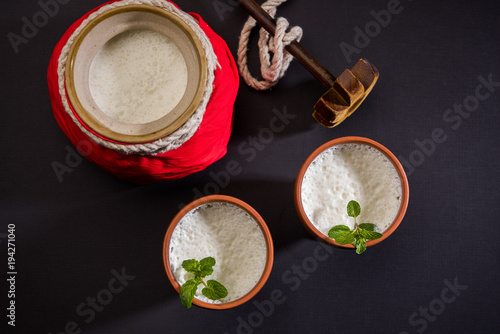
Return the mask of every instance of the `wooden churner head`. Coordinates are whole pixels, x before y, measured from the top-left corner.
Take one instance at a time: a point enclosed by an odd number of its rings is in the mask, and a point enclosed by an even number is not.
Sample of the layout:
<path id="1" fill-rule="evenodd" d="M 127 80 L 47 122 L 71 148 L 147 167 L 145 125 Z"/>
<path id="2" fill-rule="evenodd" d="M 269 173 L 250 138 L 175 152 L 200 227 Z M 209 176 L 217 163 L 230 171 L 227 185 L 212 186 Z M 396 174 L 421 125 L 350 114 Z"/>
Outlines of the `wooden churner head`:
<path id="1" fill-rule="evenodd" d="M 317 102 L 312 116 L 322 125 L 329 128 L 337 126 L 349 116 L 353 113 L 371 91 L 379 78 L 379 72 L 375 67 L 365 59 L 360 59 L 351 70 L 347 69 L 335 80 L 334 84 Z"/>

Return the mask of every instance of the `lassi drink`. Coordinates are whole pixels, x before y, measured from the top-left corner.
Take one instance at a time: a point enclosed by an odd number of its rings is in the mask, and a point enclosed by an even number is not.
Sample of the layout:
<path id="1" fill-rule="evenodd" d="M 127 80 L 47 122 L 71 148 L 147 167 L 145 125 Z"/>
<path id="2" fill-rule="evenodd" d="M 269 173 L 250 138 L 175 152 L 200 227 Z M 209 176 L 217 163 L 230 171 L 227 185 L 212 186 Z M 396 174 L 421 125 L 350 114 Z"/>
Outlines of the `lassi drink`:
<path id="1" fill-rule="evenodd" d="M 179 222 L 173 231 L 168 252 L 171 269 L 177 282 L 182 285 L 188 280 L 194 278 L 193 274 L 187 272 L 181 265 L 184 260 L 194 259 L 199 261 L 207 257 L 213 257 L 216 261 L 213 274 L 204 279 L 209 280 L 216 280 L 225 286 L 228 291 L 227 297 L 214 301 L 203 296 L 201 292 L 203 285 L 199 285 L 195 298 L 201 301 L 209 303 L 227 303 L 238 299 L 250 292 L 260 279 L 264 271 L 267 257 L 267 247 L 263 232 L 255 220 L 244 210 L 238 206 L 225 202 L 212 202 L 200 206 L 187 213 Z"/>
<path id="2" fill-rule="evenodd" d="M 392 224 L 397 215 L 400 208 L 402 197 L 402 186 L 397 171 L 391 162 L 382 152 L 371 146 L 357 143 L 344 143 L 328 148 L 317 156 L 306 170 L 302 183 L 301 193 L 303 208 L 309 220 L 321 233 L 328 235 L 328 231 L 335 225 L 346 225 L 352 229 L 355 221 L 347 215 L 346 208 L 349 201 L 355 199 L 361 206 L 361 213 L 357 218 L 358 223 L 371 223 L 376 225 L 375 231 L 382 233 Z"/>
<path id="3" fill-rule="evenodd" d="M 114 119 L 128 124 L 145 124 L 159 119 L 172 111 L 182 98 L 187 86 L 187 70 L 186 63 L 180 50 L 169 38 L 157 32 L 146 29 L 139 29 L 126 31 L 110 39 L 99 51 L 93 60 L 90 68 L 89 83 L 90 92 L 97 105 L 105 114 Z"/>

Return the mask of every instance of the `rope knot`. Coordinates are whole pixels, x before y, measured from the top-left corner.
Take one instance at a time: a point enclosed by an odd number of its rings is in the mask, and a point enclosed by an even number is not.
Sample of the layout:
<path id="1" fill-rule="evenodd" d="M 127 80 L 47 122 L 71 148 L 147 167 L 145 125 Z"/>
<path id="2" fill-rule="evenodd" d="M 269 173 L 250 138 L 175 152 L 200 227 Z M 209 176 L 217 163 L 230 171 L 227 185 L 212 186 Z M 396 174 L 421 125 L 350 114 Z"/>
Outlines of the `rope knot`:
<path id="1" fill-rule="evenodd" d="M 275 86 L 284 75 L 294 57 L 284 48 L 294 41 L 300 41 L 302 37 L 303 33 L 301 28 L 297 26 L 293 27 L 288 31 L 289 23 L 285 18 L 281 17 L 277 19 L 275 36 L 271 37 L 265 29 L 260 29 L 258 45 L 259 49 L 261 68 L 261 73 L 263 80 L 259 80 L 253 77 L 248 68 L 248 62 L 247 57 L 249 37 L 252 30 L 256 26 L 256 21 L 250 17 L 245 24 L 241 33 L 240 37 L 238 53 L 238 62 L 241 74 L 247 84 L 257 90 L 265 90 Z M 274 18 L 278 6 L 287 0 L 270 0 L 262 5 L 262 8 L 268 12 L 270 16 Z M 273 54 L 272 61 L 270 55 L 270 51 Z"/>

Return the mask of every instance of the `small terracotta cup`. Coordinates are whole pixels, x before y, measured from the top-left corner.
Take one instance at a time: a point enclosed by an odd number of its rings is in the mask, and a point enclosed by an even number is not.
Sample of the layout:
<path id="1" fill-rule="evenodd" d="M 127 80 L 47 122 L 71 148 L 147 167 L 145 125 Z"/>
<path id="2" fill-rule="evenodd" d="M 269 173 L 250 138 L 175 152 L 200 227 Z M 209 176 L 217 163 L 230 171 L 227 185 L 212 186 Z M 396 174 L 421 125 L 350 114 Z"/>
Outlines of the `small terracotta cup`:
<path id="1" fill-rule="evenodd" d="M 196 110 L 202 99 L 205 89 L 207 78 L 207 63 L 203 47 L 195 32 L 182 20 L 174 14 L 160 8 L 148 5 L 124 5 L 102 13 L 89 22 L 76 37 L 69 51 L 66 65 L 65 84 L 68 97 L 73 109 L 80 120 L 88 127 L 103 137 L 122 143 L 143 143 L 153 141 L 164 137 L 175 131 L 187 121 Z M 186 63 L 188 71 L 188 78 L 186 91 L 178 104 L 169 113 L 157 120 L 143 124 L 131 124 L 122 122 L 110 117 L 102 111 L 94 100 L 89 87 L 89 74 L 92 62 L 99 51 L 109 40 L 123 32 L 136 29 L 146 29 L 160 33 L 169 38 L 179 49 Z"/>
<path id="2" fill-rule="evenodd" d="M 372 147 L 378 150 L 388 158 L 395 168 L 401 181 L 402 193 L 400 208 L 392 224 L 383 232 L 383 236 L 379 239 L 367 241 L 367 246 L 370 247 L 384 240 L 394 232 L 401 222 L 406 212 L 409 199 L 409 189 L 407 177 L 403 167 L 396 157 L 385 147 L 377 142 L 367 138 L 350 136 L 352 137 L 342 137 L 328 142 L 322 145 L 313 152 L 306 160 L 302 166 L 296 179 L 294 193 L 295 206 L 300 219 L 305 228 L 315 237 L 333 245 L 348 248 L 354 248 L 353 244 L 343 245 L 339 244 L 318 230 L 312 223 L 307 216 L 303 207 L 301 194 L 302 184 L 305 173 L 309 166 L 314 160 L 318 156 L 325 150 L 337 145 L 351 143 L 367 145 Z"/>
<path id="3" fill-rule="evenodd" d="M 222 195 L 212 195 L 197 199 L 189 204 L 179 211 L 170 224 L 165 235 L 163 247 L 163 260 L 166 273 L 175 290 L 179 293 L 181 286 L 176 280 L 171 269 L 169 258 L 170 241 L 175 228 L 185 215 L 198 207 L 208 203 L 225 202 L 238 207 L 247 212 L 255 221 L 259 226 L 265 239 L 267 251 L 267 258 L 263 273 L 257 283 L 247 294 L 236 300 L 227 303 L 217 304 L 207 303 L 194 298 L 193 303 L 198 306 L 209 309 L 220 310 L 233 308 L 243 304 L 255 296 L 265 284 L 271 272 L 274 259 L 274 251 L 272 238 L 269 230 L 265 222 L 258 212 L 245 202 L 233 197 Z"/>

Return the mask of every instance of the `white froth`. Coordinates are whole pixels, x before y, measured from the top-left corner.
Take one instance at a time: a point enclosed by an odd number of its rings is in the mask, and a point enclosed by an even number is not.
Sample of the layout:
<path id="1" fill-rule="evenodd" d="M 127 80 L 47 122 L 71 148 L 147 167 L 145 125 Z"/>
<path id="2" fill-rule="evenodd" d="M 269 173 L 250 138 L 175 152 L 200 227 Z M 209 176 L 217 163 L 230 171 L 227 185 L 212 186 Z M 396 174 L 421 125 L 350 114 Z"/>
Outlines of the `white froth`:
<path id="1" fill-rule="evenodd" d="M 376 225 L 376 231 L 383 233 L 394 220 L 400 208 L 402 193 L 401 183 L 396 170 L 388 158 L 378 150 L 368 145 L 349 143 L 337 145 L 326 150 L 316 157 L 307 170 L 304 176 L 301 192 L 303 206 L 307 216 L 316 228 L 326 235 L 331 228 L 336 225 L 346 225 L 353 229 L 355 220 L 347 215 L 347 205 L 350 200 L 356 200 L 361 205 L 361 213 L 357 218 L 357 223 L 371 223 Z"/>
<path id="2" fill-rule="evenodd" d="M 257 283 L 262 275 L 265 267 L 267 256 L 267 248 L 263 234 L 258 224 L 247 212 L 237 206 L 223 202 L 202 205 L 185 215 L 175 228 L 170 241 L 169 258 L 172 271 L 177 281 L 181 285 L 194 276 L 183 269 L 182 264 L 183 260 L 193 259 L 200 260 L 209 256 L 215 258 L 216 262 L 213 274 L 205 278 L 205 282 L 210 279 L 216 280 L 223 284 L 228 290 L 228 296 L 218 301 L 213 301 L 203 296 L 201 292 L 203 285 L 199 286 L 195 296 L 198 300 L 210 303 L 226 303 L 240 298 L 247 294 Z"/>
<path id="3" fill-rule="evenodd" d="M 96 103 L 103 112 L 113 119 L 130 124 L 142 124 L 154 121 L 168 114 L 178 103 L 184 94 L 187 84 L 187 70 L 186 63 L 178 47 L 167 37 L 157 32 L 146 29 L 126 31 L 109 40 L 99 51 L 91 64 L 89 81 L 90 91 Z"/>

